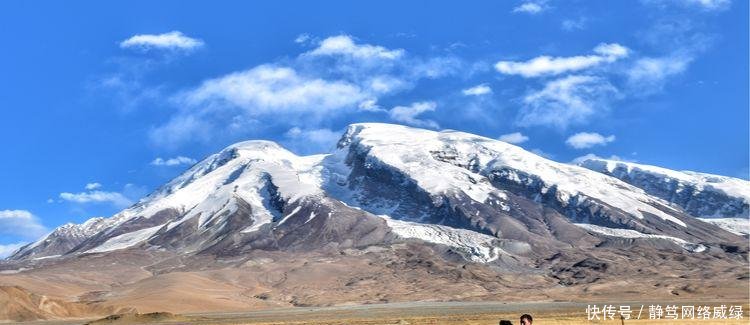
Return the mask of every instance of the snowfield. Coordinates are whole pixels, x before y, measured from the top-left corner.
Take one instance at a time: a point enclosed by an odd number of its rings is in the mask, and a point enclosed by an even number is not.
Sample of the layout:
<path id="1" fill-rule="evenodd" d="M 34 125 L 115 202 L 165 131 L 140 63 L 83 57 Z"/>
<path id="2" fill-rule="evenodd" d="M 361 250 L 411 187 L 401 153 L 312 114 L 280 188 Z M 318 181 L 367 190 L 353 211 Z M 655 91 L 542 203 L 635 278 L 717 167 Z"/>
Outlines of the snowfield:
<path id="1" fill-rule="evenodd" d="M 634 230 L 628 229 L 609 228 L 590 224 L 583 224 L 577 223 L 576 226 L 580 227 L 593 232 L 612 237 L 627 238 L 639 238 L 658 239 L 670 241 L 677 244 L 687 250 L 693 252 L 700 252 L 705 251 L 706 247 L 702 245 L 690 243 L 682 239 L 670 236 L 661 235 L 645 234 Z"/>

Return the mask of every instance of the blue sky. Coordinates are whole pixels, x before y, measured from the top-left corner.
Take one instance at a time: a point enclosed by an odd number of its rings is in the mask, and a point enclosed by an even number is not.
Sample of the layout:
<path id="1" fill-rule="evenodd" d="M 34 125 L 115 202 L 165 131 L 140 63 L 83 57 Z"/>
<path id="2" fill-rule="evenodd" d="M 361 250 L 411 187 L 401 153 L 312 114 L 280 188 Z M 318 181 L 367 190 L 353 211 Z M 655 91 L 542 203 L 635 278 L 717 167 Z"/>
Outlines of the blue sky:
<path id="1" fill-rule="evenodd" d="M 3 149 L 0 170 L 0 255 L 62 224 L 115 213 L 186 169 L 190 164 L 234 142 L 249 139 L 273 139 L 301 155 L 329 150 L 344 127 L 353 122 L 390 122 L 436 129 L 455 129 L 509 141 L 564 163 L 588 154 L 630 160 L 682 170 L 691 170 L 748 178 L 748 1 L 710 0 L 576 1 L 411 1 L 327 1 L 314 4 L 308 1 L 224 2 L 220 5 L 183 1 L 88 1 L 50 2 L 4 1 L 0 4 L 0 109 L 0 139 Z"/>

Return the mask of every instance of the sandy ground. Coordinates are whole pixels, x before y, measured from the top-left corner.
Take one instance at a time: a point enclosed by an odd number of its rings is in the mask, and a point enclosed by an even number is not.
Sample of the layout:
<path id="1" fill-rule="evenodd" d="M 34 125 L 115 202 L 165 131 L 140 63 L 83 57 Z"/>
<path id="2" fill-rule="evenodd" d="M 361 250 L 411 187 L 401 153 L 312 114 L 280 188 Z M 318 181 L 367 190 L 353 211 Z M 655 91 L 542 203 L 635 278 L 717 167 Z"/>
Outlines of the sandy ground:
<path id="1" fill-rule="evenodd" d="M 187 314 L 183 315 L 193 321 L 178 320 L 165 322 L 156 322 L 148 324 L 271 324 L 285 325 L 289 324 L 338 325 L 350 324 L 354 325 L 397 324 L 410 324 L 414 325 L 433 324 L 465 325 L 472 324 L 498 324 L 501 319 L 511 320 L 514 324 L 518 324 L 518 317 L 523 313 L 531 313 L 535 319 L 534 324 L 623 324 L 622 320 L 588 321 L 586 314 L 587 303 L 555 302 L 508 303 L 500 302 L 413 302 L 409 303 L 399 303 L 313 308 L 285 308 L 251 312 Z M 731 305 L 742 304 L 745 315 L 742 320 L 650 320 L 645 309 L 640 320 L 625 320 L 624 324 L 702 324 L 707 325 L 730 324 L 748 324 L 750 320 L 748 313 L 749 302 L 712 301 L 708 302 L 668 301 L 670 302 L 591 302 L 598 305 L 606 303 L 617 305 L 625 304 L 631 305 L 635 315 L 641 305 L 658 304 L 696 305 L 703 304 L 711 306 L 724 304 Z M 83 324 L 92 320 L 72 320 L 66 321 L 28 322 L 23 324 L 57 325 L 68 324 Z M 136 324 L 132 322 L 114 322 L 110 324 Z"/>
<path id="2" fill-rule="evenodd" d="M 666 254 L 644 257 L 635 262 L 613 254 L 606 262 L 610 266 L 604 271 L 566 267 L 553 276 L 580 281 L 572 285 L 561 285 L 559 279 L 539 270 L 494 269 L 488 265 L 448 263 L 428 250 L 407 246 L 386 252 L 362 254 L 334 254 L 270 252 L 258 252 L 240 259 L 222 260 L 211 257 L 195 257 L 190 260 L 132 253 L 79 257 L 22 271 L 11 268 L 0 273 L 0 285 L 16 289 L 0 291 L 0 318 L 19 320 L 67 319 L 63 321 L 39 322 L 35 324 L 81 324 L 113 314 L 136 311 L 140 313 L 167 312 L 190 317 L 190 322 L 176 320 L 170 323 L 219 324 L 497 324 L 500 319 L 508 319 L 517 325 L 519 314 L 530 313 L 539 320 L 534 324 L 587 324 L 585 309 L 587 303 L 620 305 L 628 301 L 647 301 L 643 303 L 628 303 L 635 306 L 651 303 L 685 305 L 702 303 L 712 305 L 743 303 L 746 316 L 743 321 L 700 321 L 695 324 L 749 324 L 750 285 L 746 260 L 718 260 L 702 255 Z M 136 317 L 125 317 L 110 324 L 137 324 L 145 322 Z M 685 320 L 666 322 L 647 320 L 627 323 L 660 324 L 688 324 Z M 700 268 L 693 265 L 702 261 Z"/>

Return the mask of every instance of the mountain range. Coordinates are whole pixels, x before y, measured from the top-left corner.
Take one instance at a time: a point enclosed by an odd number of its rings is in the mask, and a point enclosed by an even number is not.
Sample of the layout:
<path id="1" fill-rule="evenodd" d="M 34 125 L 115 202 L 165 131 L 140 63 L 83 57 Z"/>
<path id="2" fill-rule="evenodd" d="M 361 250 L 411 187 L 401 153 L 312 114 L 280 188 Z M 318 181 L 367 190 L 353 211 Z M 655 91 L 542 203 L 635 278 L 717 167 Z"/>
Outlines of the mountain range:
<path id="1" fill-rule="evenodd" d="M 199 162 L 134 205 L 110 217 L 91 219 L 81 224 L 67 224 L 16 251 L 0 265 L 0 285 L 17 286 L 32 293 L 110 311 L 119 308 L 146 311 L 217 311 L 275 307 L 418 300 L 561 299 L 613 296 L 642 299 L 643 295 L 674 298 L 710 296 L 709 288 L 724 290 L 726 297 L 747 297 L 750 182 L 740 179 L 605 159 L 589 159 L 574 165 L 552 161 L 508 143 L 458 131 L 434 131 L 387 124 L 365 123 L 350 125 L 330 153 L 301 157 L 270 141 L 247 141 L 234 144 Z M 36 319 L 62 317 L 57 312 L 29 309 Z M 183 295 L 190 301 L 177 306 L 154 302 Z M 695 281 L 709 282 L 708 287 L 697 287 Z M 148 291 L 155 285 L 168 289 Z"/>

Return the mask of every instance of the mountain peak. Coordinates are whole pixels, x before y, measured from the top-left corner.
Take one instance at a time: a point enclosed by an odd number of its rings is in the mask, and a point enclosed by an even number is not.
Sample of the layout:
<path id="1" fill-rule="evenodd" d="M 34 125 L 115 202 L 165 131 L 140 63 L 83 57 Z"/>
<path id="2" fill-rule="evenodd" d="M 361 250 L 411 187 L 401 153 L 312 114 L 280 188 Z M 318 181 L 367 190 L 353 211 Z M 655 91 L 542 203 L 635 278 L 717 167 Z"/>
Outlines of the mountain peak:
<path id="1" fill-rule="evenodd" d="M 277 143 L 273 141 L 265 140 L 247 140 L 239 142 L 233 144 L 224 149 L 225 150 L 231 149 L 251 151 L 273 151 L 280 150 L 287 151 Z"/>
<path id="2" fill-rule="evenodd" d="M 750 182 L 742 179 L 690 171 L 678 171 L 656 166 L 606 159 L 592 158 L 579 162 L 580 166 L 614 177 L 632 185 L 641 188 L 649 194 L 666 200 L 681 207 L 697 217 L 710 218 L 743 218 L 747 219 L 750 212 Z"/>

